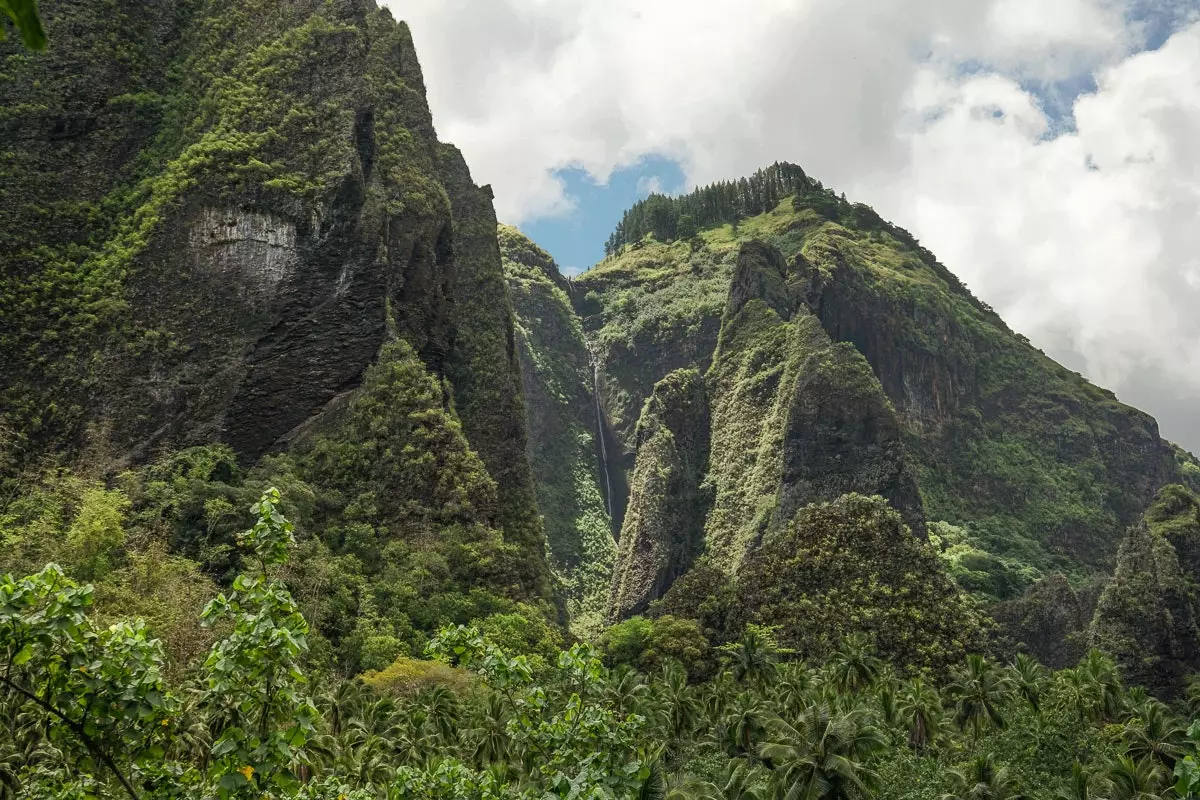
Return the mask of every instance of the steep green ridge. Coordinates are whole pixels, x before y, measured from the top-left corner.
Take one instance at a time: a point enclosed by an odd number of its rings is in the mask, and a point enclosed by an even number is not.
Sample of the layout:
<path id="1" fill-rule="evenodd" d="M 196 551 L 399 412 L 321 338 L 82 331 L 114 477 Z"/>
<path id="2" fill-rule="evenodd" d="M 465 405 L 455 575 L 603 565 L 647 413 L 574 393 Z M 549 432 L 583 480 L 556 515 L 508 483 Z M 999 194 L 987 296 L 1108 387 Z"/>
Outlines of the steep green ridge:
<path id="1" fill-rule="evenodd" d="M 441 171 L 454 214 L 454 275 L 453 294 L 455 326 L 453 344 L 445 370 L 454 390 L 454 404 L 463 422 L 464 431 L 500 488 L 498 522 L 509 540 L 520 543 L 536 559 L 544 544 L 542 524 L 538 518 L 532 473 L 526 457 L 526 420 L 522 398 L 522 373 L 515 342 L 514 313 L 507 287 L 490 187 L 476 188 L 460 152 L 451 145 L 440 145 Z"/>
<path id="2" fill-rule="evenodd" d="M 543 517 L 549 557 L 572 629 L 579 634 L 597 634 L 602 623 L 612 572 L 615 546 L 600 467 L 595 398 L 592 387 L 593 372 L 583 332 L 569 300 L 571 288 L 549 256 L 513 227 L 500 226 L 499 237 L 505 275 L 516 312 L 517 347 L 524 390 L 529 459 L 535 477 L 538 506 Z"/>
<path id="3" fill-rule="evenodd" d="M 992 598 L 1017 594 L 1034 579 L 1057 570 L 1077 578 L 1108 570 L 1124 530 L 1137 519 L 1161 485 L 1190 478 L 1192 459 L 1160 439 L 1154 420 L 1053 362 L 1011 330 L 905 231 L 887 224 L 865 206 L 849 203 L 788 165 L 777 165 L 747 182 L 700 190 L 689 199 L 651 198 L 627 213 L 622 231 L 650 231 L 637 241 L 613 240 L 613 254 L 575 281 L 583 296 L 576 302 L 603 369 L 600 386 L 614 429 L 631 452 L 637 412 L 657 380 L 679 367 L 708 371 L 722 336 L 722 319 L 740 249 L 753 239 L 775 248 L 795 274 L 791 291 L 828 337 L 862 354 L 896 412 L 927 519 L 952 524 L 961 563 L 985 568 L 976 584 L 1003 587 Z M 673 240 L 689 204 L 711 204 L 719 224 Z M 712 472 L 736 468 L 723 460 L 745 460 L 746 448 L 718 444 L 714 437 Z M 763 213 L 747 217 L 785 178 L 800 188 Z M 726 390 L 712 390 L 714 409 L 726 400 Z"/>
<path id="4" fill-rule="evenodd" d="M 1100 597 L 1090 629 L 1091 645 L 1112 654 L 1129 680 L 1167 696 L 1180 695 L 1188 677 L 1200 667 L 1200 631 L 1197 620 L 1198 545 L 1200 541 L 1200 498 L 1181 485 L 1170 485 L 1160 492 L 1140 523 L 1130 528 L 1121 545 L 1113 578 Z"/>
<path id="5" fill-rule="evenodd" d="M 534 623 L 552 614 L 553 591 L 526 444 L 521 368 L 489 189 L 476 187 L 459 152 L 436 138 L 409 30 L 370 0 L 290 2 L 181 0 L 152 4 L 121 1 L 42 4 L 53 48 L 32 55 L 10 40 L 0 43 L 0 127 L 0 483 L 6 544 L 0 572 L 35 558 L 28 543 L 48 535 L 47 551 L 84 570 L 98 547 L 105 574 L 124 574 L 166 548 L 220 583 L 239 569 L 231 548 L 239 514 L 269 483 L 279 484 L 307 555 L 293 567 L 296 592 L 317 628 L 324 666 L 352 670 L 419 653 L 428 635 L 447 619 L 467 622 L 517 610 Z M 110 491 L 112 510 L 90 539 L 87 507 L 79 492 Z M 65 496 L 52 520 L 30 509 L 44 496 Z"/>
<path id="6" fill-rule="evenodd" d="M 638 423 L 635 467 L 630 480 L 631 496 L 620 534 L 620 546 L 609 605 L 612 622 L 645 611 L 650 602 L 660 597 L 705 549 L 704 522 L 712 497 L 703 484 L 708 465 L 711 434 L 707 393 L 703 378 L 694 370 L 676 370 L 659 382 L 648 400 Z"/>
<path id="7" fill-rule="evenodd" d="M 804 309 L 798 289 L 807 280 L 807 264 L 800 259 L 788 266 L 777 249 L 751 239 L 740 247 L 716 354 L 708 375 L 713 404 L 713 460 L 710 473 L 717 493 L 706 529 L 710 555 L 727 570 L 735 571 L 748 551 L 758 544 L 769 530 L 779 530 L 803 505 L 834 500 L 850 492 L 882 495 L 904 514 L 915 534 L 924 537 L 924 521 L 919 497 L 907 464 L 895 414 L 862 356 L 850 345 L 830 342 L 818 320 Z"/>

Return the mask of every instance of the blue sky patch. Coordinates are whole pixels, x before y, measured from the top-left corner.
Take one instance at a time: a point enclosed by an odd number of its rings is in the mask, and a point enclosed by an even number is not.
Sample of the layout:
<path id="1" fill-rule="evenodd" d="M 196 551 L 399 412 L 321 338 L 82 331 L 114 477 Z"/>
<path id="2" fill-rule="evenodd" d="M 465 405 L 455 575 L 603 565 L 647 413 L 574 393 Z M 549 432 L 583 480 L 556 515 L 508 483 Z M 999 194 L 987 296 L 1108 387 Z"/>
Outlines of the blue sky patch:
<path id="1" fill-rule="evenodd" d="M 686 188 L 686 178 L 679 162 L 662 156 L 653 155 L 645 157 L 635 164 L 614 172 L 605 185 L 598 184 L 589 173 L 579 168 L 569 168 L 555 171 L 555 176 L 564 182 L 567 195 L 575 201 L 575 208 L 568 214 L 536 219 L 521 225 L 523 232 L 552 255 L 564 274 L 576 275 L 603 259 L 605 243 L 623 214 L 633 203 L 654 191 L 670 194 L 679 192 Z"/>

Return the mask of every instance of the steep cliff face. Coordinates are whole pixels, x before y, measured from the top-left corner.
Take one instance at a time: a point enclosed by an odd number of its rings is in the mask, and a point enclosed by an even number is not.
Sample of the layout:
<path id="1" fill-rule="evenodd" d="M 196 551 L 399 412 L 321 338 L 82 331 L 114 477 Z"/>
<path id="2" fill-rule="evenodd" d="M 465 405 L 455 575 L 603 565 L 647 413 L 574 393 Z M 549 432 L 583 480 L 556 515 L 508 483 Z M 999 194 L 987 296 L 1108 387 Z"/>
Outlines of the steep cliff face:
<path id="1" fill-rule="evenodd" d="M 906 463 L 899 425 L 890 405 L 861 355 L 848 345 L 832 342 L 793 288 L 803 276 L 802 261 L 787 268 L 778 250 L 753 240 L 741 246 L 716 354 L 708 374 L 712 401 L 715 501 L 706 529 L 709 551 L 717 562 L 735 571 L 748 551 L 760 543 L 767 531 L 782 528 L 803 505 L 834 500 L 850 492 L 884 496 L 903 514 L 913 531 L 923 538 L 925 531 L 920 499 Z"/>
<path id="2" fill-rule="evenodd" d="M 713 361 L 703 380 L 695 370 L 674 371 L 656 385 L 638 421 L 629 508 L 621 530 L 620 551 L 610 611 L 614 618 L 638 613 L 664 594 L 702 552 L 709 563 L 732 575 L 770 532 L 781 530 L 801 508 L 853 493 L 882 496 L 902 511 L 911 530 L 923 540 L 925 531 L 919 495 L 906 462 L 899 422 L 863 357 L 851 345 L 833 343 L 803 302 L 800 291 L 808 277 L 802 261 L 788 266 L 777 248 L 752 239 L 739 247 Z"/>
<path id="3" fill-rule="evenodd" d="M 659 598 L 705 549 L 704 524 L 711 497 L 703 484 L 709 461 L 710 424 L 707 394 L 703 378 L 695 370 L 678 370 L 660 381 L 647 401 L 638 423 L 635 467 L 631 479 L 631 494 L 621 533 L 609 609 L 613 621 L 644 612 L 652 601 Z"/>
<path id="4" fill-rule="evenodd" d="M 311 522 L 329 532 L 371 515 L 366 497 L 457 508 L 454 488 L 482 480 L 492 488 L 471 491 L 469 519 L 437 522 L 500 534 L 526 565 L 495 585 L 528 598 L 548 597 L 544 539 L 526 449 L 520 365 L 488 188 L 476 188 L 458 151 L 437 141 L 409 31 L 371 0 L 299 0 L 295 2 L 176 0 L 163 3 L 45 3 L 44 12 L 54 46 L 44 54 L 24 54 L 5 41 L 0 123 L 6 143 L 0 174 L 0 380 L 3 410 L 0 462 L 9 481 L 48 456 L 108 474 L 194 445 L 229 444 L 247 467 L 278 450 L 295 454 L 294 474 L 337 495 Z M 386 416 L 364 398 L 364 372 L 402 364 L 408 393 L 435 388 L 446 438 L 432 437 L 428 447 L 468 448 L 471 456 L 445 461 L 441 452 L 423 454 L 434 474 L 415 464 L 373 477 L 337 440 L 363 455 L 404 428 L 379 428 Z M 417 542 L 434 531 L 402 515 L 372 522 L 379 537 Z M 317 469 L 307 455 L 318 442 L 338 459 Z M 363 480 L 357 499 L 347 479 Z"/>
<path id="5" fill-rule="evenodd" d="M 1101 596 L 1089 631 L 1090 644 L 1114 655 L 1128 679 L 1169 698 L 1178 695 L 1184 687 L 1186 677 L 1200 666 L 1200 630 L 1197 626 L 1197 598 L 1195 578 L 1194 548 L 1200 529 L 1200 499 L 1180 485 L 1165 487 L 1140 523 L 1131 527 L 1121 545 L 1113 578 Z"/>
<path id="6" fill-rule="evenodd" d="M 59 4 L 46 11 L 58 44 L 45 56 L 28 56 L 5 87 L 4 107 L 27 109 L 6 119 L 9 137 L 19 143 L 4 181 L 16 200 L 5 222 L 6 241 L 4 320 L 13 327 L 3 344 L 18 372 L 6 384 L 10 425 L 39 439 L 75 444 L 89 423 L 115 458 L 131 461 L 181 445 L 222 438 L 253 459 L 356 381 L 387 335 L 388 315 L 436 371 L 451 349 L 455 218 L 438 174 L 438 148 L 408 30 L 370 3 L 221 4 L 161 3 L 152 34 L 134 21 L 142 4 L 127 4 L 110 21 L 98 4 Z M 94 41 L 122 42 L 135 54 L 104 55 Z M 54 383 L 36 378 L 39 368 L 51 373 Z M 128 131 L 130 116 L 145 123 Z"/>
<path id="7" fill-rule="evenodd" d="M 1192 459 L 1160 439 L 1155 421 L 1050 360 L 1011 330 L 906 232 L 885 222 L 867 207 L 846 202 L 792 166 L 778 165 L 750 179 L 701 189 L 693 195 L 634 206 L 610 243 L 611 255 L 576 281 L 585 296 L 578 306 L 598 350 L 602 392 L 618 436 L 632 450 L 633 415 L 658 379 L 681 366 L 709 372 L 714 424 L 740 424 L 720 406 L 744 401 L 766 416 L 774 385 L 785 373 L 767 370 L 738 390 L 734 358 L 744 359 L 749 376 L 766 350 L 776 353 L 761 363 L 788 362 L 781 353 L 821 347 L 815 340 L 786 344 L 785 329 L 828 338 L 828 364 L 842 363 L 824 386 L 794 397 L 829 396 L 828 408 L 877 406 L 863 418 L 877 421 L 851 438 L 875 444 L 851 457 L 834 436 L 825 451 L 796 446 L 815 481 L 875 457 L 877 465 L 898 464 L 894 448 L 901 444 L 920 496 L 896 473 L 888 497 L 903 510 L 923 507 L 924 518 L 951 523 L 965 531 L 966 543 L 1008 572 L 987 584 L 1017 581 L 1016 592 L 1055 570 L 1077 577 L 1109 572 L 1123 531 L 1138 518 L 1160 486 L 1185 479 Z M 731 523 L 762 531 L 773 515 L 785 520 L 809 495 L 775 491 L 778 486 L 806 487 L 806 476 L 770 476 L 758 469 L 759 429 L 746 420 L 736 449 L 714 432 L 714 468 L 755 475 L 761 490 L 732 506 Z M 820 436 L 802 404 L 788 411 L 795 423 L 782 441 Z M 773 266 L 739 274 L 740 259 Z M 699 233 L 682 235 L 684 215 L 699 223 Z M 919 530 L 922 521 L 905 510 L 908 523 Z M 726 500 L 719 494 L 712 517 L 718 517 Z M 759 394 L 734 402 L 733 391 Z M 850 354 L 870 372 L 859 376 Z M 785 513 L 773 511 L 776 502 L 791 503 Z M 727 299 L 735 313 L 723 325 Z"/>
<path id="8" fill-rule="evenodd" d="M 606 500 L 611 484 L 602 473 L 597 407 L 593 392 L 593 369 L 583 331 L 570 302 L 571 287 L 548 255 L 514 228 L 501 225 L 499 235 L 505 275 L 516 312 L 516 341 L 524 390 L 529 459 L 535 477 L 538 506 L 543 516 L 550 562 L 559 586 L 559 596 L 573 631 L 581 634 L 596 633 L 602 624 L 612 572 L 615 544 Z"/>

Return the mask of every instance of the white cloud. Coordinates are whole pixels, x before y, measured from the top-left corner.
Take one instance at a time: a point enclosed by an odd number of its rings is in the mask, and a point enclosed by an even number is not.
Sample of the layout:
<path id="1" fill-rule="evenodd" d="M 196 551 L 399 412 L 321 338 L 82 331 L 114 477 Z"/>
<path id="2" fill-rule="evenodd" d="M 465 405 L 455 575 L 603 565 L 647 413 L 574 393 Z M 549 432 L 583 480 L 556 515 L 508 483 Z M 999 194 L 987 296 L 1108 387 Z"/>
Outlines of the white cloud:
<path id="1" fill-rule="evenodd" d="M 440 136 L 461 146 L 478 181 L 493 184 L 500 217 L 516 221 L 568 211 L 572 204 L 552 170 L 577 165 L 604 182 L 612 170 L 652 152 L 677 158 L 693 184 L 742 175 L 774 160 L 789 160 L 911 230 L 1013 325 L 1053 355 L 1163 417 L 1165 431 L 1200 449 L 1200 420 L 1189 416 L 1178 396 L 1200 398 L 1200 267 L 1200 38 L 1200 24 L 1179 31 L 1160 50 L 1133 55 L 1148 25 L 1125 22 L 1133 0 L 917 0 L 655 0 L 394 0 L 388 5 L 412 26 Z M 1094 74 L 1097 90 L 1074 103 L 1074 128 L 1049 118 L 1030 85 L 1055 93 Z M 1192 1 L 1169 5 L 1174 23 L 1195 15 Z"/>
<path id="2" fill-rule="evenodd" d="M 650 175 L 652 176 L 639 178 L 637 182 L 637 191 L 638 195 L 644 197 L 656 193 L 660 194 L 664 193 L 662 179 L 656 175 Z"/>

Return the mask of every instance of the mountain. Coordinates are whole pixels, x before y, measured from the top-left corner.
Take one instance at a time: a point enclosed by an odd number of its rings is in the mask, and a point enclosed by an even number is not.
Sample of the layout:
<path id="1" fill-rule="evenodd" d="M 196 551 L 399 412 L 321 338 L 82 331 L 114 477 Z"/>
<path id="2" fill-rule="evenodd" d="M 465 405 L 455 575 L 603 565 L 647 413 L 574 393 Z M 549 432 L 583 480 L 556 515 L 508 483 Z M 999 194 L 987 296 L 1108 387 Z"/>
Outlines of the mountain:
<path id="1" fill-rule="evenodd" d="M 338 669 L 375 668 L 419 648 L 442 622 L 522 618 L 535 629 L 595 639 L 608 626 L 636 615 L 689 617 L 720 644 L 749 624 L 787 619 L 780 640 L 817 658 L 836 646 L 842 616 L 873 634 L 895 661 L 942 665 L 983 641 L 976 600 L 999 622 L 992 647 L 1030 648 L 1052 662 L 1080 651 L 1088 625 L 1132 567 L 1117 552 L 1164 485 L 1200 488 L 1200 464 L 1160 438 L 1155 421 L 1054 362 L 1009 328 L 909 234 L 786 163 L 672 199 L 655 193 L 626 212 L 598 265 L 572 281 L 518 229 L 497 225 L 489 187 L 476 187 L 461 153 L 437 139 L 409 29 L 369 0 L 268 5 L 181 0 L 152 7 L 52 4 L 45 15 L 56 46 L 33 55 L 8 42 L 3 124 L 10 146 L 3 167 L 0 362 L 4 364 L 0 459 L 12 569 L 55 558 L 99 580 L 133 581 L 130 564 L 159 552 L 181 560 L 162 588 L 227 583 L 239 568 L 236 511 L 275 483 L 307 549 L 290 578 Z M 871 581 L 843 603 L 828 578 L 851 567 Z M 1047 598 L 1072 596 L 1080 608 L 1060 619 L 1041 616 Z M 822 575 L 805 572 L 816 557 L 833 559 Z M 883 498 L 881 508 L 848 498 Z"/>
<path id="2" fill-rule="evenodd" d="M 1161 439 L 1153 419 L 1052 361 L 1007 326 L 910 235 L 785 163 L 674 198 L 653 194 L 626 212 L 597 266 L 573 280 L 517 228 L 497 224 L 490 188 L 476 185 L 460 152 L 437 140 L 409 30 L 370 0 L 46 0 L 44 52 L 0 34 L 0 775 L 0 797 L 277 798 L 336 800 L 532 797 L 1086 798 L 1197 796 L 1200 741 L 1185 734 L 1200 691 L 1200 462 Z M 6 0 L 2 16 L 34 30 L 37 3 Z"/>
<path id="3" fill-rule="evenodd" d="M 1166 483 L 1196 482 L 1195 460 L 1160 437 L 1154 420 L 1046 357 L 974 296 L 907 232 L 881 220 L 870 208 L 841 199 L 794 165 L 776 164 L 747 179 L 702 188 L 684 197 L 650 196 L 625 214 L 602 262 L 576 279 L 577 305 L 596 350 L 600 403 L 620 445 L 609 454 L 610 470 L 631 475 L 630 504 L 640 515 L 621 529 L 622 559 L 645 566 L 644 553 L 661 552 L 655 580 L 620 581 L 613 607 L 618 614 L 643 609 L 702 551 L 733 575 L 747 553 L 807 502 L 830 501 L 850 490 L 885 496 L 913 530 L 942 549 L 946 566 L 964 587 L 991 601 L 1014 598 L 1042 577 L 1063 571 L 1077 581 L 1102 580 L 1114 563 L 1121 538 Z M 665 489 L 668 504 L 694 509 L 711 502 L 688 521 L 648 529 L 640 516 L 647 495 L 664 496 L 664 488 L 639 481 L 639 476 L 663 474 L 661 447 L 649 445 L 643 430 L 658 426 L 660 385 L 680 369 L 702 374 L 708 424 L 708 462 L 686 486 Z"/>
<path id="4" fill-rule="evenodd" d="M 468 619 L 532 603 L 547 610 L 553 594 L 526 443 L 521 367 L 489 187 L 476 187 L 458 150 L 437 140 L 409 30 L 370 0 L 212 3 L 182 0 L 154 4 L 52 3 L 44 11 L 54 44 L 43 54 L 26 54 L 7 41 L 0 103 L 6 154 L 0 174 L 0 365 L 0 477 L 7 497 L 59 491 L 61 467 L 120 493 L 121 518 L 138 521 L 127 541 L 161 538 L 217 580 L 237 567 L 229 553 L 243 508 L 269 483 L 292 483 L 283 503 L 315 549 L 311 612 L 346 667 L 355 667 L 372 636 L 384 657 L 410 648 L 445 618 Z M 10 520 L 32 556 L 35 509 L 24 509 Z M 121 489 L 111 486 L 114 476 L 129 471 Z"/>

